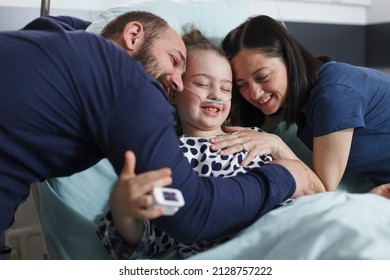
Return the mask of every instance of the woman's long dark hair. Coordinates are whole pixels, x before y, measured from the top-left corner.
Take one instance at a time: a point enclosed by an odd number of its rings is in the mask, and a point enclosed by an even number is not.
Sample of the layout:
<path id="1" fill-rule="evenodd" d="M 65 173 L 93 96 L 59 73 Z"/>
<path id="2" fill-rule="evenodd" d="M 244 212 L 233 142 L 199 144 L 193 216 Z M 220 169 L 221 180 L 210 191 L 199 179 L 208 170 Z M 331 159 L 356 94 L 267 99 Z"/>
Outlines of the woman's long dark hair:
<path id="1" fill-rule="evenodd" d="M 292 37 L 284 27 L 278 22 L 268 16 L 260 15 L 249 18 L 243 23 L 228 33 L 222 42 L 222 48 L 230 60 L 236 56 L 241 50 L 248 49 L 258 49 L 258 52 L 270 58 L 279 58 L 285 63 L 287 70 L 288 87 L 287 92 L 287 106 L 284 119 L 286 122 L 286 128 L 296 121 L 300 113 L 303 109 L 307 101 L 310 90 L 317 80 L 319 69 L 323 62 L 328 60 L 328 58 L 316 58 Z M 241 97 L 241 108 L 240 112 L 242 125 L 246 126 L 261 125 L 264 120 L 263 113 Z"/>

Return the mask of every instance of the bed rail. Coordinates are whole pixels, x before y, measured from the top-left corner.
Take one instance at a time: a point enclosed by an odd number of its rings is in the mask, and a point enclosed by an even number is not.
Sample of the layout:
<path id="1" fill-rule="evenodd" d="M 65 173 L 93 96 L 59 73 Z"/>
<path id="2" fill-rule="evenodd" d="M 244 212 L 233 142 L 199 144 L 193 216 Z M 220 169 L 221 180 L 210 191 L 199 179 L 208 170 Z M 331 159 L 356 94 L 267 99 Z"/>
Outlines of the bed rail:
<path id="1" fill-rule="evenodd" d="M 49 15 L 50 9 L 50 0 L 42 0 L 41 3 L 41 16 L 45 16 Z"/>

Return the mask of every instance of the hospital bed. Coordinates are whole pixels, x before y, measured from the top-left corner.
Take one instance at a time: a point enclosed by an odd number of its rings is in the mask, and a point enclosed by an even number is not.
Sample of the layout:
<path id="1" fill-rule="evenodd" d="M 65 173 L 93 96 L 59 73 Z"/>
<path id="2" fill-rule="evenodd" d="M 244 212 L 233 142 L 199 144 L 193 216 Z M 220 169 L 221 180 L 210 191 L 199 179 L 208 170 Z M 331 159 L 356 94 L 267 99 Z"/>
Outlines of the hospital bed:
<path id="1" fill-rule="evenodd" d="M 299 198 L 266 214 L 249 227 L 240 231 L 232 240 L 203 253 L 198 254 L 194 259 L 390 259 L 390 201 L 382 197 L 366 193 L 373 185 L 363 177 L 353 174 L 345 174 L 337 192 L 312 195 Z M 98 219 L 108 210 L 107 200 L 117 177 L 110 163 L 105 158 L 92 168 L 65 178 L 54 178 L 39 183 L 40 217 L 50 258 L 55 259 L 108 259 L 112 258 L 105 250 L 96 233 Z M 184 24 L 193 23 L 208 37 L 217 42 L 230 30 L 248 17 L 248 1 L 196 0 L 151 0 L 149 1 L 135 1 L 127 6 L 114 8 L 102 12 L 98 19 L 92 23 L 88 31 L 98 33 L 104 25 L 121 13 L 130 10 L 144 10 L 152 12 L 164 18 L 180 33 Z M 296 126 L 285 131 L 282 123 L 274 132 L 281 136 L 298 155 L 310 165 L 311 153 L 295 135 Z"/>

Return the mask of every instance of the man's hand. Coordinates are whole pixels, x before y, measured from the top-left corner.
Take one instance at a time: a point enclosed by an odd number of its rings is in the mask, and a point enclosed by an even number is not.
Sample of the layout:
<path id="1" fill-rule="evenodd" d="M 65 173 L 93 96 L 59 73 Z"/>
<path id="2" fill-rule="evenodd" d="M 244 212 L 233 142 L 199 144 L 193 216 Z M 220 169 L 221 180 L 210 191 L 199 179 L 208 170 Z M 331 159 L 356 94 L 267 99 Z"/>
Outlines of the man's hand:
<path id="1" fill-rule="evenodd" d="M 307 166 L 303 164 L 300 160 L 283 159 L 279 159 L 271 162 L 270 164 L 279 164 L 283 166 L 291 173 L 295 180 L 296 184 L 296 189 L 292 197 L 296 198 L 303 195 L 314 194 L 315 192 L 315 186 L 310 176 Z"/>

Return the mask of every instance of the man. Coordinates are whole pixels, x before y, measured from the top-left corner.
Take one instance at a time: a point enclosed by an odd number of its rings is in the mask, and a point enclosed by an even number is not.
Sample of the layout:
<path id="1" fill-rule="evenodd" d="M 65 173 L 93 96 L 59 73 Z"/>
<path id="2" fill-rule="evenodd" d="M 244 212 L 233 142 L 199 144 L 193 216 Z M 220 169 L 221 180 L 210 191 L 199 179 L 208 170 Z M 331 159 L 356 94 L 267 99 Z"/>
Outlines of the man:
<path id="1" fill-rule="evenodd" d="M 129 223 L 126 192 L 131 187 L 153 188 L 159 185 L 169 185 L 182 190 L 186 204 L 176 215 L 152 220 L 161 228 L 177 239 L 186 242 L 212 238 L 248 225 L 261 215 L 274 208 L 287 198 L 313 192 L 313 187 L 305 168 L 295 161 L 283 160 L 233 179 L 211 178 L 199 178 L 190 166 L 179 148 L 174 128 L 174 109 L 169 104 L 167 96 L 171 90 L 182 91 L 181 77 L 185 69 L 186 50 L 180 36 L 163 20 L 149 13 L 138 12 L 128 14 L 121 32 L 116 34 L 109 32 L 105 35 L 120 47 L 99 36 L 75 28 L 86 28 L 75 19 L 67 18 L 39 18 L 22 30 L 0 33 L 0 192 L 0 234 L 12 224 L 14 213 L 18 205 L 26 199 L 31 182 L 51 177 L 66 176 L 86 169 L 105 157 L 109 159 L 119 176 L 117 185 L 110 199 L 114 220 L 120 232 L 125 231 Z M 137 58 L 156 79 L 146 73 L 140 63 L 131 58 L 128 54 Z M 125 152 L 131 150 L 136 155 L 137 165 L 132 153 L 128 152 L 124 163 Z M 145 208 L 151 201 L 145 200 Z"/>

